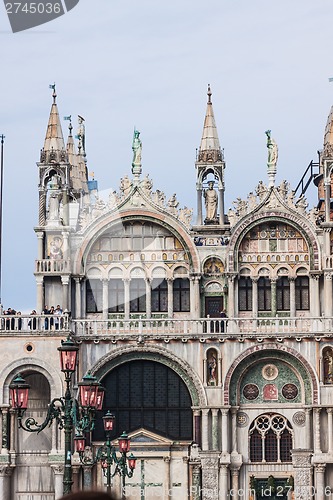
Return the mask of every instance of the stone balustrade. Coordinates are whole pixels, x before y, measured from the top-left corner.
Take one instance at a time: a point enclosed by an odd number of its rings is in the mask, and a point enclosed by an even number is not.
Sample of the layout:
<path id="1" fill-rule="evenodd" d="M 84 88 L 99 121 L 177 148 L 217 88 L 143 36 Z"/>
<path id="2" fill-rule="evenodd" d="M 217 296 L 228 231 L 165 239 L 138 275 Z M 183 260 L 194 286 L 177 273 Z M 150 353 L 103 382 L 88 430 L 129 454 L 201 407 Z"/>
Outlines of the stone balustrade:
<path id="1" fill-rule="evenodd" d="M 41 273 L 42 274 L 49 274 L 70 273 L 70 261 L 62 259 L 57 260 L 53 259 L 44 259 L 40 260 L 35 260 L 35 274 Z"/>
<path id="2" fill-rule="evenodd" d="M 68 314 L 56 315 L 19 315 L 0 315 L 0 335 L 2 336 L 13 332 L 18 333 L 23 333 L 31 335 L 38 335 L 43 334 L 44 336 L 48 332 L 53 333 L 58 332 L 62 335 L 66 335 L 70 328 Z"/>

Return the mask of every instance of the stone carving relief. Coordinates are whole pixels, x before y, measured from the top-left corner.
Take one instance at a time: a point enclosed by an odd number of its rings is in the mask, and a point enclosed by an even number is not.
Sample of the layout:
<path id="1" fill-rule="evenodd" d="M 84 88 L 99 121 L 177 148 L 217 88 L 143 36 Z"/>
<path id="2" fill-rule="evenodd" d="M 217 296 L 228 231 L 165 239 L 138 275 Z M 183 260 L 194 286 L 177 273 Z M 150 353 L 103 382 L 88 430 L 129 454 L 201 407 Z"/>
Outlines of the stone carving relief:
<path id="1" fill-rule="evenodd" d="M 298 426 L 303 427 L 305 426 L 306 419 L 306 415 L 305 412 L 301 411 L 299 411 L 294 414 L 292 418 L 294 424 Z"/>
<path id="2" fill-rule="evenodd" d="M 247 426 L 249 421 L 249 417 L 248 417 L 247 413 L 243 412 L 238 412 L 237 415 L 237 426 L 240 427 L 245 427 Z"/>

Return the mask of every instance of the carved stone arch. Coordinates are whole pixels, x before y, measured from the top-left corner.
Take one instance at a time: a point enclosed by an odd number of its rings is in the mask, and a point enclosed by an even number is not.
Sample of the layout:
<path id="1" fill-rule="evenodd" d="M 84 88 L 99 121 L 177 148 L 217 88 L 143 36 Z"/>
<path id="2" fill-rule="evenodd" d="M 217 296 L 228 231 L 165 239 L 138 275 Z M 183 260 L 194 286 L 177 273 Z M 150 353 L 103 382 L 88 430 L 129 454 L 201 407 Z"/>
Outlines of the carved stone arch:
<path id="1" fill-rule="evenodd" d="M 268 343 L 254 346 L 243 351 L 234 361 L 229 368 L 225 378 L 224 393 L 224 405 L 234 404 L 234 399 L 233 394 L 237 395 L 237 389 L 241 375 L 248 365 L 253 364 L 256 357 L 261 357 L 264 355 L 273 359 L 280 359 L 296 369 L 300 375 L 304 386 L 304 390 L 305 404 L 319 404 L 320 395 L 319 388 L 319 381 L 316 372 L 308 361 L 297 351 L 284 345 L 272 343 Z"/>
<path id="2" fill-rule="evenodd" d="M 65 174 L 63 170 L 64 169 L 59 168 L 58 169 L 56 165 L 52 165 L 51 167 L 47 168 L 44 172 L 42 177 L 41 182 L 42 187 L 46 188 L 47 186 L 48 181 L 51 179 L 52 175 L 57 174 L 61 179 L 61 185 L 62 187 L 65 183 Z"/>
<path id="3" fill-rule="evenodd" d="M 281 214 L 281 212 L 256 212 L 250 214 L 236 224 L 232 235 L 229 242 L 229 246 L 230 250 L 229 255 L 229 267 L 228 271 L 233 272 L 237 272 L 239 269 L 238 255 L 240 245 L 246 233 L 254 227 L 265 222 L 280 222 L 289 225 L 299 232 L 308 244 L 310 257 L 309 265 L 311 270 L 319 270 L 321 258 L 320 253 L 320 247 L 312 227 L 304 216 L 302 217 L 295 213 L 289 213 Z"/>
<path id="4" fill-rule="evenodd" d="M 202 168 L 199 173 L 198 180 L 201 186 L 209 174 L 211 174 L 213 175 L 215 180 L 219 181 L 220 184 L 221 182 L 222 184 L 223 180 L 220 174 L 219 169 L 212 166 L 207 166 L 206 168 Z"/>
<path id="5" fill-rule="evenodd" d="M 190 268 L 190 272 L 196 273 L 200 273 L 200 260 L 197 248 L 194 243 L 193 239 L 183 225 L 178 223 L 174 218 L 167 214 L 157 213 L 143 209 L 134 211 L 132 210 L 125 210 L 121 213 L 117 212 L 104 214 L 95 221 L 93 225 L 89 225 L 82 233 L 83 237 L 81 245 L 74 258 L 74 274 L 84 274 L 88 254 L 96 240 L 112 227 L 123 222 L 138 221 L 143 222 L 147 221 L 163 227 L 170 231 L 181 243 L 187 255 Z"/>
<path id="6" fill-rule="evenodd" d="M 108 269 L 108 279 L 116 278 L 121 279 L 124 277 L 124 268 L 118 265 L 114 265 Z"/>
<path id="7" fill-rule="evenodd" d="M 97 267 L 94 262 L 94 264 L 92 266 L 88 266 L 86 274 L 87 279 L 103 279 L 103 278 L 105 274 L 105 270 L 102 268 Z"/>
<path id="8" fill-rule="evenodd" d="M 9 385 L 18 373 L 23 373 L 30 371 L 34 371 L 45 376 L 50 386 L 51 399 L 59 397 L 63 394 L 63 382 L 61 378 L 59 370 L 55 370 L 53 366 L 40 359 L 22 358 L 11 362 L 7 365 L 3 367 L 0 373 L 0 382 L 3 388 L 0 392 L 0 405 L 9 403 Z"/>
<path id="9" fill-rule="evenodd" d="M 170 368 L 180 376 L 187 386 L 191 397 L 193 406 L 206 406 L 207 402 L 206 395 L 201 381 L 196 373 L 188 363 L 170 351 L 160 346 L 152 346 L 148 347 L 144 346 L 139 349 L 135 346 L 126 346 L 114 350 L 108 353 L 104 356 L 91 368 L 91 372 L 100 380 L 110 371 L 121 364 L 135 360 L 149 360 L 161 363 Z"/>

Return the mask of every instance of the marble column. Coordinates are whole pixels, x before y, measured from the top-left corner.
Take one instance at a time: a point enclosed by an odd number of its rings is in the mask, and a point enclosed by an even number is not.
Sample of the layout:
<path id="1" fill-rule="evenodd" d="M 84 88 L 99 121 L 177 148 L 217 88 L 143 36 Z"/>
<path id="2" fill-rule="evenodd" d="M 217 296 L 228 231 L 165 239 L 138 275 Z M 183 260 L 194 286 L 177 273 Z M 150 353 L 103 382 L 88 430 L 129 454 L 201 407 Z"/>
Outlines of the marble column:
<path id="1" fill-rule="evenodd" d="M 234 500 L 239 500 L 239 469 L 237 468 L 231 468 L 231 486 L 230 497 Z"/>
<path id="2" fill-rule="evenodd" d="M 63 291 L 63 303 L 62 305 L 63 311 L 68 310 L 70 310 L 69 305 L 69 276 L 65 275 L 67 276 L 61 276 L 61 279 Z"/>
<path id="3" fill-rule="evenodd" d="M 324 185 L 325 205 L 325 222 L 330 222 L 330 205 L 331 189 L 330 176 L 329 178 L 324 180 Z"/>
<path id="4" fill-rule="evenodd" d="M 153 280 L 152 280 L 149 278 L 145 278 L 146 290 L 146 318 L 149 319 L 151 318 L 152 306 L 152 302 L 151 298 L 152 294 Z"/>
<path id="5" fill-rule="evenodd" d="M 191 494 L 192 492 L 191 500 L 201 500 L 201 469 L 201 465 L 199 461 L 197 462 L 193 462 L 191 463 L 192 469 L 192 479 Z"/>
<path id="6" fill-rule="evenodd" d="M 62 191 L 62 195 L 63 213 L 63 222 L 64 226 L 68 226 L 69 224 L 69 205 L 68 194 L 67 189 L 63 189 Z"/>
<path id="7" fill-rule="evenodd" d="M 102 318 L 103 320 L 107 320 L 108 318 L 108 310 L 109 298 L 108 296 L 109 292 L 108 285 L 109 283 L 107 279 L 103 279 L 102 282 Z"/>
<path id="8" fill-rule="evenodd" d="M 37 259 L 40 260 L 44 259 L 44 233 L 42 232 L 36 232 L 38 241 L 37 246 Z"/>
<path id="9" fill-rule="evenodd" d="M 194 437 L 193 441 L 201 448 L 202 443 L 201 442 L 201 411 L 199 410 L 194 410 Z"/>
<path id="10" fill-rule="evenodd" d="M 165 466 L 164 467 L 165 475 L 163 483 L 164 483 L 164 487 L 165 491 L 167 489 L 168 493 L 171 489 L 171 477 L 170 472 L 171 458 L 170 456 L 166 456 L 163 458 Z"/>
<path id="11" fill-rule="evenodd" d="M 325 488 L 326 484 L 325 483 L 325 464 L 318 464 L 316 465 L 315 466 L 315 478 L 316 496 L 316 500 L 326 500 L 327 496 L 326 494 L 325 496 Z"/>
<path id="12" fill-rule="evenodd" d="M 220 467 L 220 477 L 219 496 L 219 500 L 228 500 L 228 465 L 224 464 L 223 463 Z"/>
<path id="13" fill-rule="evenodd" d="M 218 491 L 219 487 L 218 483 L 219 477 L 219 464 L 218 453 L 211 452 L 207 452 L 206 454 L 201 453 L 202 480 L 202 500 L 209 500 L 213 499 L 218 498 Z"/>
<path id="14" fill-rule="evenodd" d="M 221 434 L 222 440 L 222 454 L 224 454 L 228 453 L 228 414 L 229 410 L 222 408 L 221 411 L 222 420 L 221 425 L 222 430 Z"/>
<path id="15" fill-rule="evenodd" d="M 173 316 L 173 278 L 167 278 L 167 286 L 168 304 L 168 318 L 172 318 Z"/>
<path id="16" fill-rule="evenodd" d="M 43 188 L 39 190 L 39 226 L 44 226 L 46 221 L 46 193 L 44 188 Z"/>
<path id="17" fill-rule="evenodd" d="M 125 278 L 124 280 L 123 278 L 124 284 L 124 314 L 125 320 L 128 320 L 130 316 L 130 279 Z"/>
<path id="18" fill-rule="evenodd" d="M 224 200 L 223 191 L 224 191 L 222 187 L 219 187 L 218 194 L 219 192 L 219 223 L 220 225 L 224 225 Z"/>
<path id="19" fill-rule="evenodd" d="M 8 434 L 9 430 L 8 425 L 8 421 L 9 405 L 7 406 L 3 406 L 1 409 L 1 426 L 2 430 L 1 435 L 2 440 L 1 443 L 1 455 L 8 454 L 9 448 L 9 436 Z"/>
<path id="20" fill-rule="evenodd" d="M 90 465 L 88 466 L 83 466 L 83 490 L 91 490 L 92 486 L 92 466 Z"/>
<path id="21" fill-rule="evenodd" d="M 202 450 L 208 450 L 209 448 L 209 435 L 208 431 L 209 421 L 209 409 L 204 408 L 206 409 L 202 409 Z"/>
<path id="22" fill-rule="evenodd" d="M 64 465 L 62 464 L 57 464 L 55 465 L 51 465 L 51 467 L 54 473 L 54 484 L 55 500 L 62 498 L 63 494 L 63 483 Z"/>
<path id="23" fill-rule="evenodd" d="M 219 441 L 218 422 L 218 409 L 214 408 L 211 410 L 212 416 L 212 449 L 214 450 L 218 450 L 219 448 Z"/>
<path id="24" fill-rule="evenodd" d="M 1 500 L 11 500 L 13 499 L 13 495 L 11 493 L 11 475 L 13 471 L 13 467 L 8 464 L 1 464 L 0 467 L 0 496 Z"/>
<path id="25" fill-rule="evenodd" d="M 80 318 L 82 317 L 81 304 L 81 280 L 79 277 L 75 277 L 75 316 L 76 318 Z"/>
<path id="26" fill-rule="evenodd" d="M 229 275 L 228 278 L 228 312 L 227 316 L 230 318 L 234 318 L 235 316 L 235 294 L 234 290 L 235 280 L 235 275 Z"/>
<path id="27" fill-rule="evenodd" d="M 238 453 L 237 448 L 237 414 L 238 408 L 234 407 L 235 408 L 231 408 L 232 420 L 232 453 Z"/>
<path id="28" fill-rule="evenodd" d="M 320 304 L 319 287 L 319 282 L 320 278 L 319 274 L 311 274 L 310 277 L 310 306 L 311 310 L 310 313 L 312 317 L 317 317 L 321 316 Z"/>
<path id="29" fill-rule="evenodd" d="M 202 212 L 202 189 L 197 189 L 197 223 L 199 226 L 202 225 L 203 221 Z"/>
<path id="30" fill-rule="evenodd" d="M 73 473 L 72 477 L 73 479 L 72 491 L 75 492 L 77 492 L 81 490 L 80 483 L 80 473 L 81 467 L 77 465 L 73 465 L 72 471 Z"/>
<path id="31" fill-rule="evenodd" d="M 197 276 L 193 276 L 193 274 L 190 278 L 190 314 L 192 319 L 196 319 L 200 317 L 199 310 L 200 312 L 200 303 L 199 282 L 200 278 Z"/>
<path id="32" fill-rule="evenodd" d="M 254 318 L 257 318 L 258 314 L 258 278 L 256 277 L 257 278 L 252 278 L 252 313 Z"/>
<path id="33" fill-rule="evenodd" d="M 330 272 L 325 272 L 324 275 L 324 304 L 325 310 L 324 312 L 326 317 L 331 317 L 332 315 L 332 273 Z"/>
<path id="34" fill-rule="evenodd" d="M 321 446 L 320 439 L 321 435 L 320 426 L 320 416 L 321 408 L 314 408 L 314 453 L 316 454 L 320 454 L 321 452 Z"/>
<path id="35" fill-rule="evenodd" d="M 311 427 L 311 417 L 312 409 L 310 408 L 305 408 L 305 434 L 306 442 L 305 444 L 307 449 L 309 449 L 309 450 L 313 448 L 312 443 L 312 439 L 313 433 Z"/>
<path id="36" fill-rule="evenodd" d="M 270 283 L 271 281 L 271 312 L 273 317 L 275 317 L 277 313 L 277 278 L 271 278 Z"/>
<path id="37" fill-rule="evenodd" d="M 9 412 L 10 424 L 10 446 L 9 453 L 11 454 L 15 454 L 16 452 L 17 431 L 17 427 L 16 422 L 17 422 L 16 415 L 16 411 L 11 408 L 10 408 Z"/>
<path id="38" fill-rule="evenodd" d="M 44 281 L 44 277 L 42 276 L 36 276 L 36 280 L 37 298 L 36 303 L 37 313 L 40 315 L 44 307 Z"/>
<path id="39" fill-rule="evenodd" d="M 296 307 L 295 284 L 295 278 L 293 277 L 288 277 L 289 282 L 290 286 L 290 317 L 293 318 L 296 316 Z"/>
<path id="40" fill-rule="evenodd" d="M 332 454 L 333 452 L 333 409 L 331 406 L 330 408 L 326 408 L 328 421 L 328 453 Z"/>

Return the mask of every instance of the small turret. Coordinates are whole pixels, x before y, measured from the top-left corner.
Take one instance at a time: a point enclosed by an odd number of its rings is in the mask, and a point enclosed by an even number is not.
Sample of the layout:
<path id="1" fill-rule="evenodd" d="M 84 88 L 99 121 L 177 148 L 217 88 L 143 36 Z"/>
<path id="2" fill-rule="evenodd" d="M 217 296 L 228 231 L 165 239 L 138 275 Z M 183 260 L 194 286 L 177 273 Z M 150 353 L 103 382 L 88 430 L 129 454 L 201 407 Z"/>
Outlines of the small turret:
<path id="1" fill-rule="evenodd" d="M 52 85 L 53 91 L 52 98 L 53 96 L 53 104 L 52 104 L 43 148 L 41 152 L 41 162 L 49 162 L 47 163 L 56 162 L 62 162 L 66 161 L 66 156 L 65 145 L 63 137 L 62 129 L 57 105 L 56 100 L 57 96 L 55 88 L 55 85 Z"/>

